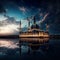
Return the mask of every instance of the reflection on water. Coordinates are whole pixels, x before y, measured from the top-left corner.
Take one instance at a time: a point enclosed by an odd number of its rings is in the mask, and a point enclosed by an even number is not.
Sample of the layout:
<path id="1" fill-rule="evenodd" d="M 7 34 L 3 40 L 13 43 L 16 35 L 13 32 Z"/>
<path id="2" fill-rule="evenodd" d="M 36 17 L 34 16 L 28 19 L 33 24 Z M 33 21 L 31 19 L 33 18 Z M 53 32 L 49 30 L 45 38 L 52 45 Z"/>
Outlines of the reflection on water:
<path id="1" fill-rule="evenodd" d="M 23 43 L 21 47 L 22 52 L 21 50 L 22 54 L 20 57 L 21 52 L 20 54 L 20 52 L 19 39 L 0 39 L 0 58 L 3 58 L 1 59 L 6 58 L 7 60 L 11 59 L 10 60 L 14 58 L 14 60 L 19 60 L 19 59 L 23 60 L 27 59 L 25 60 L 31 60 L 31 59 L 35 60 L 39 60 L 42 59 L 40 60 L 44 59 L 45 60 L 45 59 L 49 60 L 50 58 L 50 60 L 56 58 L 60 56 L 60 38 L 59 40 L 57 39 L 49 39 L 48 46 L 47 44 L 48 48 L 49 49 L 42 49 L 45 47 L 40 45 L 38 44 L 40 43 L 36 44 L 37 45 L 39 45 L 39 48 L 37 51 L 36 50 L 34 55 L 33 52 L 31 48 L 31 42 L 30 44 L 28 43 Z M 30 49 L 30 53 L 28 54 L 29 49 Z M 36 47 L 34 44 L 35 47 L 33 48 L 37 48 Z"/>
<path id="2" fill-rule="evenodd" d="M 17 42 L 15 43 L 9 40 L 8 41 L 6 40 L 2 40 L 1 38 L 0 43 L 0 47 L 12 48 L 14 48 L 12 49 L 19 47 L 15 44 L 17 44 Z"/>
<path id="3" fill-rule="evenodd" d="M 18 42 L 19 44 L 19 40 L 17 39 L 0 39 L 0 57 L 9 55 L 13 55 L 17 53 L 19 49 Z"/>

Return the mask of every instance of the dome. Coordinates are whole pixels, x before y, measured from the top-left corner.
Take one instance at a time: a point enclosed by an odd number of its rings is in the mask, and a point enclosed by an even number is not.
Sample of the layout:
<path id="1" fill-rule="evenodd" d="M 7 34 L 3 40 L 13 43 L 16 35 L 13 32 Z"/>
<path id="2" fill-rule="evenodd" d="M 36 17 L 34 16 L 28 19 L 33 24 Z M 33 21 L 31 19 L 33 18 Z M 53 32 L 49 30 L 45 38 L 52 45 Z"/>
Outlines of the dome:
<path id="1" fill-rule="evenodd" d="M 35 24 L 36 25 L 32 25 L 31 28 L 32 29 L 37 28 L 35 29 L 39 29 L 39 25 Z"/>

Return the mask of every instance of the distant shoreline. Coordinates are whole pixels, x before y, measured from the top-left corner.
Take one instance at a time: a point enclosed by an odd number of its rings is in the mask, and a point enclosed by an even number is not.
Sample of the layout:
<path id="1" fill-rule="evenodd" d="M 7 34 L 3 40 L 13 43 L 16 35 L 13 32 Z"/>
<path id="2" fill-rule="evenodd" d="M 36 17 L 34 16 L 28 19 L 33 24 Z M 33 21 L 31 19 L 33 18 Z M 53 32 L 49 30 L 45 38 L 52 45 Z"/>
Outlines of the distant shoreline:
<path id="1" fill-rule="evenodd" d="M 12 39 L 19 38 L 19 35 L 5 35 L 7 36 L 3 35 L 5 36 L 0 36 L 0 38 L 4 38 L 2 39 L 7 38 L 11 39 L 12 37 Z"/>
<path id="2" fill-rule="evenodd" d="M 19 38 L 19 35 L 5 35 L 7 36 L 3 35 L 5 36 L 0 36 L 0 38 L 4 38 L 2 39 L 7 38 L 12 39 L 10 38 L 14 39 Z M 50 38 L 55 38 L 60 39 L 60 35 L 50 35 Z"/>

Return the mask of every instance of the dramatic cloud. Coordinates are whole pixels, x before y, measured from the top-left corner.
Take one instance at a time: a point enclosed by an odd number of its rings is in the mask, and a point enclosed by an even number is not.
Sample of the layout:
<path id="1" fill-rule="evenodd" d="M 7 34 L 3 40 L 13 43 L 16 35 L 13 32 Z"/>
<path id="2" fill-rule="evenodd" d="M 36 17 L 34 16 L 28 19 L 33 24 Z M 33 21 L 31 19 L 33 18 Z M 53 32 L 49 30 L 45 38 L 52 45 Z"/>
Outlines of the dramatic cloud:
<path id="1" fill-rule="evenodd" d="M 2 21 L 7 19 L 7 18 L 1 15 L 0 16 L 0 21 Z M 2 20 L 2 19 L 3 19 L 4 20 Z"/>
<path id="2" fill-rule="evenodd" d="M 37 23 L 42 23 L 44 20 L 45 22 L 45 20 L 49 14 L 50 13 L 46 13 L 44 17 L 43 16 L 42 20 L 41 20 Z"/>
<path id="3" fill-rule="evenodd" d="M 14 19 L 12 18 L 14 17 L 10 17 L 4 20 L 0 21 L 0 35 L 10 35 L 15 34 L 19 34 L 19 30 L 20 26 L 19 25 L 19 21 L 17 21 Z M 28 23 L 27 20 L 21 20 L 22 26 L 21 24 L 21 28 L 28 27 Z M 8 17 L 8 16 L 7 15 L 7 17 Z"/>
<path id="4" fill-rule="evenodd" d="M 21 24 L 22 22 L 21 26 L 22 28 L 27 27 L 28 27 L 28 21 L 26 20 L 21 20 Z"/>
<path id="5" fill-rule="evenodd" d="M 9 35 L 12 34 L 16 34 L 16 31 L 18 35 L 19 31 L 19 23 L 13 18 L 15 17 L 6 17 L 6 19 L 1 21 L 0 22 L 0 35 L 5 35 L 5 34 Z"/>
<path id="6" fill-rule="evenodd" d="M 60 28 L 60 22 L 59 24 L 60 18 L 60 4 L 59 0 L 53 0 L 55 1 L 51 0 L 47 1 L 48 0 L 36 0 L 38 1 L 32 0 L 6 0 L 4 1 L 0 0 L 3 2 L 0 2 L 1 3 L 2 3 L 0 6 L 0 14 L 3 13 L 7 13 L 5 14 L 10 15 L 8 16 L 4 16 L 6 17 L 1 16 L 0 19 L 0 30 L 1 32 L 4 31 L 4 30 L 10 32 L 8 31 L 12 31 L 12 33 L 17 32 L 18 32 L 19 27 L 14 27 L 17 26 L 18 26 L 19 23 L 16 22 L 21 20 L 22 22 L 21 28 L 22 27 L 23 28 L 28 26 L 28 22 L 27 24 L 28 20 L 27 22 L 27 16 L 29 18 L 30 22 L 33 21 L 33 16 L 36 16 L 36 20 L 37 24 L 38 24 L 42 23 L 41 28 L 42 26 L 45 30 L 45 24 L 48 23 L 49 25 L 50 26 L 51 26 L 50 30 L 52 31 L 49 31 L 53 33 L 55 29 L 55 32 L 59 30 L 60 30 L 59 26 Z M 15 22 L 13 18 L 11 21 L 11 19 L 9 16 L 13 17 L 12 16 L 16 17 L 16 21 Z M 5 21 L 7 17 L 8 18 L 10 19 L 6 21 Z M 9 27 L 11 28 L 8 28 Z"/>
<path id="7" fill-rule="evenodd" d="M 6 13 L 6 11 L 4 7 L 2 7 L 4 6 L 0 4 L 0 13 Z"/>
<path id="8" fill-rule="evenodd" d="M 23 12 L 24 15 L 26 13 L 28 9 L 23 6 L 18 8 L 20 9 L 19 10 Z"/>
<path id="9" fill-rule="evenodd" d="M 19 29 L 19 25 L 11 24 L 8 25 L 0 27 L 0 35 L 7 35 L 5 34 L 9 35 L 17 33 L 15 32 L 19 32 L 19 31 L 18 27 Z"/>

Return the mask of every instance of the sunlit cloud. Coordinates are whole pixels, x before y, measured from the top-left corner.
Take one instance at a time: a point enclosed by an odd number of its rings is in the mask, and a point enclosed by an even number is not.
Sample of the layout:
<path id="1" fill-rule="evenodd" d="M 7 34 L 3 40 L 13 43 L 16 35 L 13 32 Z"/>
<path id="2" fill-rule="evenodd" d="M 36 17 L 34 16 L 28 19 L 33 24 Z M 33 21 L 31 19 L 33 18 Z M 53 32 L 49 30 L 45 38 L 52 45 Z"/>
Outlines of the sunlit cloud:
<path id="1" fill-rule="evenodd" d="M 6 35 L 15 34 L 13 33 L 19 32 L 19 28 L 18 30 L 19 26 L 20 25 L 10 24 L 5 26 L 0 27 L 0 35 Z"/>
<path id="2" fill-rule="evenodd" d="M 27 27 L 28 25 L 28 21 L 26 20 L 21 20 L 21 28 Z"/>
<path id="3" fill-rule="evenodd" d="M 39 21 L 38 20 L 37 24 L 40 23 L 44 22 L 47 17 L 49 14 L 50 13 L 46 13 L 44 17 Z"/>
<path id="4" fill-rule="evenodd" d="M 8 18 L 6 17 L 5 17 L 2 15 L 0 15 L 0 21 L 2 21 L 2 19 L 5 20 Z"/>
<path id="5" fill-rule="evenodd" d="M 21 12 L 25 15 L 25 13 L 29 12 L 28 11 L 28 9 L 26 7 L 22 6 L 23 7 L 18 7 Z"/>
<path id="6" fill-rule="evenodd" d="M 14 23 L 16 24 L 12 23 L 10 24 L 9 22 L 9 24 L 1 26 L 0 27 L 0 35 L 11 35 L 17 33 L 19 33 L 19 28 L 20 28 L 19 24 Z M 21 28 L 28 27 L 28 21 L 26 20 L 21 20 Z"/>
<path id="7" fill-rule="evenodd" d="M 19 7 L 19 8 L 22 12 L 26 12 L 27 9 L 24 7 Z"/>

